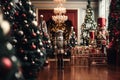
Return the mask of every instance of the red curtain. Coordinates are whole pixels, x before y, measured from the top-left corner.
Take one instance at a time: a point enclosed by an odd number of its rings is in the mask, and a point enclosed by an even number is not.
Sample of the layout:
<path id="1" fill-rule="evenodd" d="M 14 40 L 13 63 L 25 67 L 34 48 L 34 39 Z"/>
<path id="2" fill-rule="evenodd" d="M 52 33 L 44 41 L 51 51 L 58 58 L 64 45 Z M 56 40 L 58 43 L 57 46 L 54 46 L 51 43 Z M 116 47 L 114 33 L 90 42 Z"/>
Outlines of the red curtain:
<path id="1" fill-rule="evenodd" d="M 67 10 L 66 16 L 67 14 L 68 18 L 68 19 L 72 21 L 73 26 L 76 33 L 77 35 L 77 10 Z M 40 16 L 39 18 L 39 16 L 42 14 L 44 16 L 44 20 L 47 21 L 51 18 L 52 18 L 53 14 L 54 16 L 53 10 L 49 9 L 50 10 L 39 9 L 38 12 L 38 23 L 39 21 Z"/>

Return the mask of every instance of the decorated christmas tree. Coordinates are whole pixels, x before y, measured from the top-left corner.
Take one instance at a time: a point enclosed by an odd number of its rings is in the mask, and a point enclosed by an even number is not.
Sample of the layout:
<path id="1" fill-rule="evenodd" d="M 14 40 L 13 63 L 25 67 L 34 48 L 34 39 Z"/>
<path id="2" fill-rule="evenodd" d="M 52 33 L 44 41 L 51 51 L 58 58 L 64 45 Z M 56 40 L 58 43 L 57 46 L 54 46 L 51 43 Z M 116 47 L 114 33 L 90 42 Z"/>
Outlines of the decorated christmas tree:
<path id="1" fill-rule="evenodd" d="M 43 31 L 43 35 L 42 39 L 43 45 L 46 50 L 46 58 L 52 57 L 51 56 L 53 52 L 53 49 L 51 41 L 48 33 Z M 48 60 L 46 60 L 45 65 L 45 66 L 48 65 Z"/>
<path id="2" fill-rule="evenodd" d="M 118 65 L 119 64 L 120 66 L 120 58 L 119 60 L 120 54 L 119 56 L 120 50 L 120 7 L 119 3 L 120 5 L 120 0 L 111 0 L 110 8 L 108 20 L 108 24 L 109 36 L 109 42 L 110 42 L 108 47 L 109 49 L 109 58 L 108 56 L 109 60 L 108 58 L 109 62 L 109 63 L 116 64 L 116 61 Z"/>
<path id="3" fill-rule="evenodd" d="M 41 36 L 43 35 L 38 29 L 37 25 L 36 16 L 35 10 L 33 5 L 31 4 L 30 0 L 16 0 L 12 1 L 15 3 L 11 6 L 8 5 L 11 5 L 10 0 L 5 0 L 1 2 L 2 6 L 3 7 L 6 9 L 3 9 L 9 12 L 9 16 L 7 18 L 6 16 L 8 15 L 6 14 L 3 15 L 9 20 L 10 17 L 11 19 L 10 15 L 14 15 L 12 17 L 13 21 L 11 22 L 12 28 L 11 26 L 12 30 L 11 29 L 12 42 L 10 42 L 14 45 L 16 53 L 16 55 L 20 60 L 21 61 L 23 74 L 26 79 L 34 80 L 35 79 L 37 74 L 36 74 L 38 70 L 42 68 L 44 63 L 46 59 L 46 51 L 44 47 L 43 48 L 42 38 Z M 11 10 L 11 11 L 7 10 L 8 6 L 9 6 Z M 15 9 L 11 9 L 12 7 Z M 12 10 L 13 13 L 11 13 Z"/>
<path id="4" fill-rule="evenodd" d="M 2 15 L 0 10 L 0 53 L 1 51 L 0 56 L 0 80 L 24 80 L 21 70 L 21 66 L 20 63 L 14 54 L 15 54 L 12 44 L 9 42 L 9 36 L 6 35 L 8 34 L 10 30 L 10 26 L 8 22 L 4 20 L 3 21 Z"/>
<path id="5" fill-rule="evenodd" d="M 9 21 L 11 23 L 13 23 L 14 19 L 13 15 L 14 17 L 15 8 L 14 10 L 15 5 L 14 7 L 15 2 L 12 0 L 0 0 L 0 4 L 4 17 L 3 15 L 4 19 L 5 19 Z"/>
<path id="6" fill-rule="evenodd" d="M 75 47 L 77 44 L 77 40 L 75 32 L 73 28 L 74 27 L 71 27 L 71 31 L 69 36 L 68 45 L 71 47 Z"/>
<path id="7" fill-rule="evenodd" d="M 88 0 L 88 3 L 86 11 L 86 15 L 84 21 L 84 22 L 81 27 L 81 44 L 87 46 L 92 42 L 90 41 L 95 39 L 94 38 L 95 34 L 94 34 L 96 27 L 97 26 L 95 21 L 94 18 L 94 14 L 93 9 L 92 9 L 90 4 L 90 0 Z M 92 36 L 91 34 L 92 32 Z"/>

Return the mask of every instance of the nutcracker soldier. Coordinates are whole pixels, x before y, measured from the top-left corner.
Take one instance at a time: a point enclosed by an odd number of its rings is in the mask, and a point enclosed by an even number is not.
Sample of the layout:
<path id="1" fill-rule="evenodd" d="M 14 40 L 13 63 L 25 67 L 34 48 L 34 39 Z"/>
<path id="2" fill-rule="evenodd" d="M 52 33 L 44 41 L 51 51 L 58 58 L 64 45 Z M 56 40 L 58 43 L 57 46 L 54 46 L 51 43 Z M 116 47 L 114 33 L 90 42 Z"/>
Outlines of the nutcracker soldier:
<path id="1" fill-rule="evenodd" d="M 106 19 L 104 18 L 98 18 L 98 28 L 96 38 L 97 43 L 97 47 L 99 47 L 100 48 L 102 53 L 106 54 L 106 47 L 108 43 L 108 38 L 109 40 L 108 36 L 109 37 L 108 33 L 106 29 Z"/>
<path id="2" fill-rule="evenodd" d="M 57 53 L 57 63 L 58 69 L 63 69 L 64 67 L 63 68 L 64 64 L 63 57 L 64 52 L 63 45 L 63 31 L 62 30 L 58 30 L 56 33 L 56 39 Z"/>

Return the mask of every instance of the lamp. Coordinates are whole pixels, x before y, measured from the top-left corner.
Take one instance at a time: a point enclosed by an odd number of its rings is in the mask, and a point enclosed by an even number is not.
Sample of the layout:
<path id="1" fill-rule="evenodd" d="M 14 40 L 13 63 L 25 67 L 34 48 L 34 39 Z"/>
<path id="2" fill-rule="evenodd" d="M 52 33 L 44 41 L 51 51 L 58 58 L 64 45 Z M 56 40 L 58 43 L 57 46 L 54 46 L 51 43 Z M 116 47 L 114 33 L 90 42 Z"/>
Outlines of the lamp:
<path id="1" fill-rule="evenodd" d="M 63 7 L 63 2 L 64 4 L 65 0 L 54 0 L 55 3 L 59 3 L 58 4 L 56 8 L 54 8 L 54 14 L 56 15 L 52 16 L 52 19 L 58 24 L 64 23 L 64 20 L 65 22 L 68 18 L 69 17 L 65 15 L 66 11 L 66 8 Z"/>

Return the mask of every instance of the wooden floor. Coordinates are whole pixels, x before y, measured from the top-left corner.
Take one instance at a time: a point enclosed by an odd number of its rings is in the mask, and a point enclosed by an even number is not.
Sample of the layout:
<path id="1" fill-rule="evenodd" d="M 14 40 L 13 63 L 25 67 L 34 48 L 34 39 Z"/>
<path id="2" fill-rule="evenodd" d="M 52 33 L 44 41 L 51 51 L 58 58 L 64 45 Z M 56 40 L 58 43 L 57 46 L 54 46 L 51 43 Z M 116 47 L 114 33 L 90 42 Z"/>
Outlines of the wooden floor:
<path id="1" fill-rule="evenodd" d="M 46 67 L 38 73 L 38 77 L 37 80 L 120 80 L 120 67 L 110 66 L 91 66 L 87 67 L 83 66 L 85 67 L 81 66 L 72 66 L 68 63 L 70 62 L 65 62 L 64 69 L 60 70 L 61 69 L 57 69 L 56 63 L 52 61 L 53 62 L 49 62 L 49 66 Z"/>

